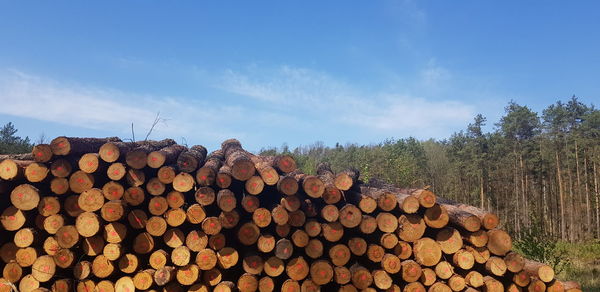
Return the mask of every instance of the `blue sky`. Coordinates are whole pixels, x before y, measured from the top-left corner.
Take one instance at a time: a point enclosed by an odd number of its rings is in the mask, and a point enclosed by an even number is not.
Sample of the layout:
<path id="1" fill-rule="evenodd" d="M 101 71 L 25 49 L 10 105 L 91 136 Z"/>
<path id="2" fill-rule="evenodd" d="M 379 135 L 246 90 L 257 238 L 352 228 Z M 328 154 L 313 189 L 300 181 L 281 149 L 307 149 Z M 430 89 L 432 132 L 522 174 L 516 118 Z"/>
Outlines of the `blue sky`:
<path id="1" fill-rule="evenodd" d="M 48 139 L 58 135 L 79 136 L 118 136 L 131 139 L 130 126 L 134 124 L 136 139 L 143 138 L 159 111 L 162 119 L 149 138 L 156 139 L 168 137 L 215 149 L 225 138 L 236 137 L 251 150 L 288 143 L 291 147 L 321 141 L 328 145 L 351 142 L 367 144 L 393 137 L 444 138 L 465 127 L 477 113 L 485 114 L 491 126 L 502 116 L 504 106 L 512 99 L 539 111 L 549 104 L 576 94 L 585 103 L 599 105 L 600 98 L 600 1 L 418 1 L 161 1 L 0 1 L 0 123 L 14 122 L 22 135 L 36 139 L 43 133 Z"/>

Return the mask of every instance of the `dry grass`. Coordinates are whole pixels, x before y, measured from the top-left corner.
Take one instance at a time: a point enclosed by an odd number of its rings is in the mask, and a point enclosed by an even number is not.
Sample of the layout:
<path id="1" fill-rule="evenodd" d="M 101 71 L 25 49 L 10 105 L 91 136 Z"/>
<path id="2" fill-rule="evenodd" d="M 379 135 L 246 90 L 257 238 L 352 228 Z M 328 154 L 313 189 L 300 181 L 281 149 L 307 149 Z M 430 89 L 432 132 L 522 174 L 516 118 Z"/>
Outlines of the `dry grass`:
<path id="1" fill-rule="evenodd" d="M 569 243 L 561 243 L 561 250 L 563 247 L 570 261 L 570 262 L 566 269 L 557 277 L 560 279 L 571 280 L 579 282 L 582 285 L 583 291 L 595 291 L 600 292 L 600 241 L 588 242 L 590 243 L 579 243 L 575 244 Z"/>

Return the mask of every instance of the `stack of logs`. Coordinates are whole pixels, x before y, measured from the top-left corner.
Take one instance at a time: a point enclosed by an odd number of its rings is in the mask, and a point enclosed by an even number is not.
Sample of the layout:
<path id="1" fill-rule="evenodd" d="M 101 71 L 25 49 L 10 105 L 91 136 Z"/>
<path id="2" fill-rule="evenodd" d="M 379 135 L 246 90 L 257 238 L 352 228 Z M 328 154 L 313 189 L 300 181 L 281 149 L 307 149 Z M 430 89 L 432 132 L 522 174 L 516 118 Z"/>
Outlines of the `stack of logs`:
<path id="1" fill-rule="evenodd" d="M 404 189 L 382 184 L 363 184 L 356 169 L 333 173 L 327 164 L 320 164 L 314 176 L 302 173 L 291 156 L 258 156 L 245 151 L 237 140 L 226 140 L 220 149 L 208 154 L 203 146 L 184 147 L 171 140 L 135 142 L 123 142 L 117 138 L 76 138 L 58 137 L 49 144 L 36 145 L 31 154 L 0 157 L 1 265 L 0 291 L 171 291 L 346 291 L 581 291 L 576 283 L 556 281 L 552 267 L 525 259 L 512 250 L 511 236 L 498 228 L 498 217 L 480 209 L 440 198 L 427 189 Z"/>

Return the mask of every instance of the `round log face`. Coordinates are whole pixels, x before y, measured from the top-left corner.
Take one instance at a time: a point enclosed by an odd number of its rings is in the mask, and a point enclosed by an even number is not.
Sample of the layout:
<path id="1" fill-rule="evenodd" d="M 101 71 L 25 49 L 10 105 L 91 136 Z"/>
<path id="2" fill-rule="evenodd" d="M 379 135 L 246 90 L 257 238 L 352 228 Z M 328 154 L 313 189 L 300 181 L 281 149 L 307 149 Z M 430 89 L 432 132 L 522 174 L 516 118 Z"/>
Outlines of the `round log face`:
<path id="1" fill-rule="evenodd" d="M 414 243 L 413 250 L 415 257 L 416 261 L 420 264 L 428 267 L 436 265 L 439 261 L 441 257 L 441 249 L 438 243 L 433 240 L 429 238 L 423 238 L 418 240 Z"/>
<path id="2" fill-rule="evenodd" d="M 29 184 L 22 184 L 13 189 L 10 195 L 10 200 L 13 206 L 19 209 L 24 211 L 28 211 L 33 209 L 37 207 L 40 200 L 39 193 L 38 189 L 33 186 Z"/>

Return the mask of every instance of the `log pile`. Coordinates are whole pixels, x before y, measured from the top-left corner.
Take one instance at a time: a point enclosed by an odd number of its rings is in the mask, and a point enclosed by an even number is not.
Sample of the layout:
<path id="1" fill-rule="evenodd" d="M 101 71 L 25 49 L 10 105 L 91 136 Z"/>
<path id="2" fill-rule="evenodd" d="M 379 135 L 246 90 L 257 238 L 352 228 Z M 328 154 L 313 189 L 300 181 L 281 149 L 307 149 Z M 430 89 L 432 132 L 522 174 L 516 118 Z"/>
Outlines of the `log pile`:
<path id="1" fill-rule="evenodd" d="M 302 173 L 291 156 L 257 156 L 243 149 L 238 140 L 223 141 L 222 148 L 210 153 L 202 146 L 184 147 L 171 140 L 135 142 L 124 142 L 116 138 L 78 138 L 58 137 L 48 145 L 38 145 L 27 155 L 0 156 L 1 266 L 0 291 L 219 291 L 407 291 L 581 291 L 576 283 L 556 281 L 552 267 L 531 261 L 512 251 L 511 237 L 499 227 L 499 217 L 484 210 L 443 199 L 426 189 L 406 189 L 378 183 L 364 184 L 354 168 L 334 174 L 327 164 L 320 164 L 313 175 Z"/>

